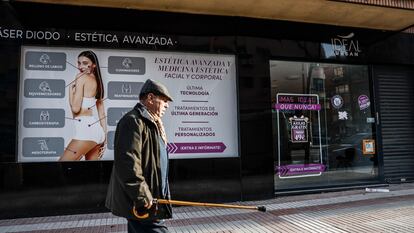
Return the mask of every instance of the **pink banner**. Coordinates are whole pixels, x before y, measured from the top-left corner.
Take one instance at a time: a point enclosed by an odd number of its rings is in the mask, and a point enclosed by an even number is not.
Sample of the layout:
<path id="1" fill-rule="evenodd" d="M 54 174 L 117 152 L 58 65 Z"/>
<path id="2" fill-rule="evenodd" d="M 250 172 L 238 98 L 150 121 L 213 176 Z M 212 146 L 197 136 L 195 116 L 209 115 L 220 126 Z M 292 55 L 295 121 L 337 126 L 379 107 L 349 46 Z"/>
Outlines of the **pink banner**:
<path id="1" fill-rule="evenodd" d="M 325 171 L 325 165 L 321 164 L 290 164 L 292 165 L 276 166 L 276 174 L 281 174 L 279 175 L 283 176 L 299 175 L 317 173 Z"/>
<path id="2" fill-rule="evenodd" d="M 191 153 L 222 153 L 226 148 L 226 146 L 221 142 L 203 142 L 201 143 L 168 143 L 167 150 L 170 154 Z"/>
<path id="3" fill-rule="evenodd" d="M 320 104 L 294 104 L 278 103 L 280 104 L 276 104 L 275 107 L 278 110 L 304 110 L 319 111 L 321 108 Z"/>

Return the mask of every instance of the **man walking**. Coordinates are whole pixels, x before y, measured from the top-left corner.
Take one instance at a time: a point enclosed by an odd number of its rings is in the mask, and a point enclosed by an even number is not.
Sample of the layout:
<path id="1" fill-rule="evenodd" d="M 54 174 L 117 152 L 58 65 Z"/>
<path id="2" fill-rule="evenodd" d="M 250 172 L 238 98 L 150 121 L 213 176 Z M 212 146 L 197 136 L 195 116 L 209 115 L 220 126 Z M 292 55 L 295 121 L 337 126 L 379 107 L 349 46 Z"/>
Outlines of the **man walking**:
<path id="1" fill-rule="evenodd" d="M 167 141 L 165 131 L 161 119 L 169 105 L 168 104 L 172 99 L 166 87 L 161 83 L 148 79 L 143 85 L 139 96 L 140 100 L 133 109 L 122 117 L 118 123 L 115 134 L 114 145 L 114 163 L 106 200 L 106 207 L 110 209 L 113 214 L 128 219 L 128 233 L 147 232 L 169 232 L 163 223 L 163 219 L 172 218 L 172 210 L 170 205 L 153 205 L 153 201 L 157 198 L 170 199 L 168 179 L 168 168 Z M 134 214 L 134 210 L 139 210 L 144 209 L 149 215 L 146 217 L 140 217 Z"/>

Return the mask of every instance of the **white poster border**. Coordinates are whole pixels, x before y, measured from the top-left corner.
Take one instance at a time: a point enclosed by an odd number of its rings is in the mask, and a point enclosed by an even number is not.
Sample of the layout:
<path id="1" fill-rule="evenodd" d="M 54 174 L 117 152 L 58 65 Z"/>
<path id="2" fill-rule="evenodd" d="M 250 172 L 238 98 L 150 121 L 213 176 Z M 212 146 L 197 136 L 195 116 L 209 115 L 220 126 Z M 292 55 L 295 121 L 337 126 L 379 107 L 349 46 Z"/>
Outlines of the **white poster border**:
<path id="1" fill-rule="evenodd" d="M 281 146 L 280 136 L 280 132 L 279 113 L 279 109 L 276 109 L 277 113 L 277 119 L 278 139 L 278 167 L 281 167 L 281 156 L 280 158 L 281 153 L 280 144 Z M 320 114 L 320 110 L 317 110 L 318 118 L 318 126 L 319 142 L 319 146 L 320 164 L 323 165 L 322 154 L 321 133 Z M 299 178 L 308 177 L 321 176 L 322 172 L 315 173 L 313 174 L 299 175 L 285 176 L 281 176 L 281 174 L 279 171 L 278 177 L 281 179 Z M 317 104 L 319 104 L 319 96 L 316 94 L 307 94 L 287 93 L 277 93 L 276 98 L 276 102 L 278 105 L 279 95 L 304 96 L 315 97 L 317 98 Z"/>
<path id="2" fill-rule="evenodd" d="M 113 55 L 122 54 L 119 56 L 142 54 L 155 56 L 168 55 L 172 56 L 205 57 L 221 59 L 227 59 L 231 62 L 229 74 L 225 77 L 229 80 L 227 86 L 233 90 L 224 90 L 222 85 L 217 85 L 217 92 L 224 97 L 222 101 L 216 101 L 213 105 L 223 104 L 227 99 L 233 104 L 228 104 L 223 107 L 227 111 L 223 111 L 219 114 L 226 114 L 227 119 L 218 121 L 216 127 L 226 131 L 232 131 L 233 136 L 224 138 L 219 137 L 210 141 L 227 143 L 228 140 L 231 140 L 231 149 L 225 148 L 228 152 L 224 155 L 220 153 L 191 153 L 170 155 L 170 159 L 187 159 L 210 158 L 220 158 L 239 157 L 240 149 L 240 145 L 238 103 L 238 96 L 236 64 L 236 56 L 233 54 L 219 54 L 186 52 L 166 51 L 150 51 L 142 50 L 120 49 L 90 48 L 91 50 L 104 53 L 109 53 Z M 25 99 L 24 92 L 24 81 L 28 79 L 25 68 L 25 52 L 30 51 L 43 51 L 47 52 L 62 51 L 70 51 L 77 52 L 89 49 L 84 47 L 64 46 L 60 47 L 50 46 L 24 46 L 20 47 L 21 61 L 19 75 L 18 124 L 17 143 L 16 142 L 17 152 L 17 162 L 55 162 L 51 157 L 41 157 L 34 159 L 28 158 L 23 156 L 22 145 L 23 137 L 32 136 L 40 136 L 32 133 L 24 133 L 23 120 L 23 111 Z M 47 74 L 49 78 L 54 76 L 52 71 L 43 71 L 43 74 Z M 109 68 L 103 61 L 100 68 Z M 69 63 L 75 63 L 66 61 L 67 68 L 73 66 Z M 42 75 L 42 71 L 33 71 L 38 74 Z M 134 105 L 138 101 L 129 101 Z M 105 86 L 107 86 L 110 81 L 106 80 Z M 170 88 L 172 85 L 165 84 Z M 103 60 L 101 55 L 99 60 Z M 64 99 L 68 97 L 66 93 Z M 65 145 L 68 143 L 65 139 Z M 102 159 L 105 160 L 113 160 L 111 159 Z M 106 107 L 106 115 L 108 109 Z M 65 81 L 65 86 L 68 84 Z M 169 123 L 166 123 L 167 128 Z"/>

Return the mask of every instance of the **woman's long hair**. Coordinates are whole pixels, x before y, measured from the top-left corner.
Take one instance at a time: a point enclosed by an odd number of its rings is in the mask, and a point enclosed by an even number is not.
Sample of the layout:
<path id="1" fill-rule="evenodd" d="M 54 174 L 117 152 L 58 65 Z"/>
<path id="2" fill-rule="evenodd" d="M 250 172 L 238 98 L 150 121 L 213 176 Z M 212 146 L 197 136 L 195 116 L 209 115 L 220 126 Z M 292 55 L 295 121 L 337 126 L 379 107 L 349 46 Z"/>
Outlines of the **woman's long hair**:
<path id="1" fill-rule="evenodd" d="M 104 97 L 104 88 L 99 64 L 98 59 L 96 55 L 93 51 L 87 50 L 89 51 L 84 51 L 79 54 L 78 57 L 78 58 L 83 56 L 89 58 L 92 62 L 92 63 L 96 65 L 95 69 L 93 71 L 97 84 L 97 91 L 95 97 L 97 99 L 103 99 Z"/>

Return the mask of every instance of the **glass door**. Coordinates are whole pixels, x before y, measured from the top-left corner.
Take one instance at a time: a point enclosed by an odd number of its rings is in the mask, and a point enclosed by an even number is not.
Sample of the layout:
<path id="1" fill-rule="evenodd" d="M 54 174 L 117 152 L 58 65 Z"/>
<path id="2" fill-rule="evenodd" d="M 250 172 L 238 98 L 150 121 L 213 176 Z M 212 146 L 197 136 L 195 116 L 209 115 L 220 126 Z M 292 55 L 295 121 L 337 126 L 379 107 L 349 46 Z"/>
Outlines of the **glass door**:
<path id="1" fill-rule="evenodd" d="M 273 130 L 276 151 L 275 162 L 275 187 L 276 191 L 311 188 L 315 187 L 349 185 L 378 181 L 378 163 L 375 136 L 375 121 L 371 101 L 368 70 L 368 66 L 336 64 L 278 61 L 270 61 L 270 67 L 272 94 Z"/>

